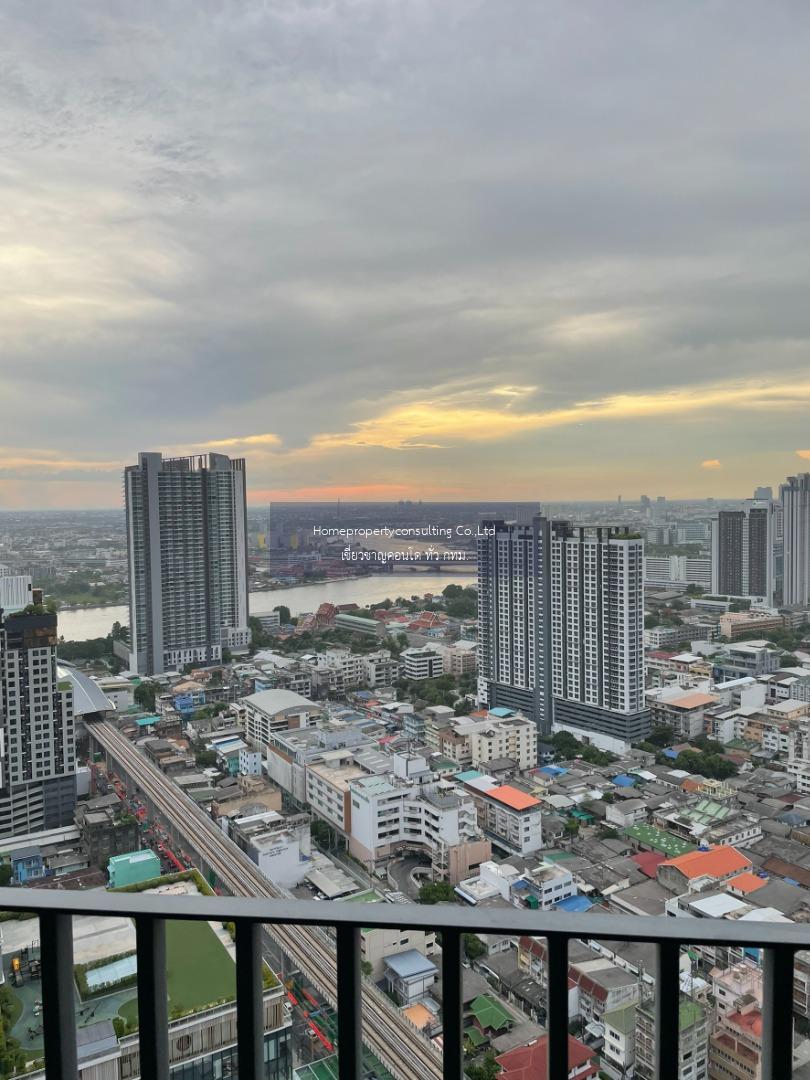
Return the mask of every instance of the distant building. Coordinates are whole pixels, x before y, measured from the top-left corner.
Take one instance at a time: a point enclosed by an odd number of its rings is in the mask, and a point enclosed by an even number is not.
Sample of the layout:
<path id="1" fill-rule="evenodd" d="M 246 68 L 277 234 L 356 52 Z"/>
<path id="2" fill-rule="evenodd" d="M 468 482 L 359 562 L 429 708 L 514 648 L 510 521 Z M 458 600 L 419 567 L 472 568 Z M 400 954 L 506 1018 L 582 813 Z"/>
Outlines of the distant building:
<path id="1" fill-rule="evenodd" d="M 444 672 L 444 662 L 443 657 L 439 651 L 431 646 L 427 645 L 420 647 L 412 647 L 404 649 L 400 655 L 400 661 L 403 667 L 403 675 L 405 679 L 418 681 L 440 677 Z"/>
<path id="2" fill-rule="evenodd" d="M 712 523 L 711 591 L 717 595 L 757 597 L 772 605 L 776 600 L 777 509 L 772 502 L 759 504 L 750 499 L 741 510 L 720 510 Z"/>
<path id="3" fill-rule="evenodd" d="M 129 568 L 131 669 L 145 675 L 157 674 L 189 664 L 221 661 L 223 649 L 245 651 L 250 643 L 248 616 L 245 461 L 217 454 L 163 460 L 160 453 L 140 453 L 138 464 L 125 468 L 124 480 Z"/>
<path id="4" fill-rule="evenodd" d="M 787 606 L 807 607 L 810 602 L 810 472 L 789 477 L 780 487 L 780 499 L 783 517 L 784 568 L 783 603 Z"/>

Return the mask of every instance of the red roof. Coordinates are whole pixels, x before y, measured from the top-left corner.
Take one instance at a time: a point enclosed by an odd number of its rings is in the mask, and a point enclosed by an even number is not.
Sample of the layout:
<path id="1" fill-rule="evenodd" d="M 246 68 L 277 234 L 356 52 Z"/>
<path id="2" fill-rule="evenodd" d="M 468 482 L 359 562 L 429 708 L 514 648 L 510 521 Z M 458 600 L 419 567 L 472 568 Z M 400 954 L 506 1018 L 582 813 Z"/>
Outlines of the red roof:
<path id="1" fill-rule="evenodd" d="M 516 810 L 521 810 L 540 805 L 539 800 L 531 795 L 510 785 L 503 785 L 487 789 L 486 795 Z"/>
<path id="2" fill-rule="evenodd" d="M 736 1012 L 729 1014 L 726 1018 L 726 1022 L 731 1025 L 747 1031 L 758 1037 L 762 1035 L 762 1013 L 757 1009 L 746 1013 Z"/>
<path id="3" fill-rule="evenodd" d="M 750 871 L 746 871 L 730 879 L 726 883 L 728 887 L 744 894 L 749 894 L 766 885 L 768 882 L 768 878 L 763 878 Z"/>
<path id="4" fill-rule="evenodd" d="M 514 1049 L 496 1057 L 496 1061 L 503 1068 L 498 1080 L 548 1080 L 547 1061 L 548 1035 L 543 1035 L 532 1044 Z M 569 1075 L 578 1080 L 597 1076 L 597 1067 L 591 1063 L 594 1052 L 573 1036 L 568 1035 L 568 1055 Z"/>
<path id="5" fill-rule="evenodd" d="M 742 853 L 730 846 L 715 845 L 707 851 L 696 850 L 663 862 L 661 866 L 673 866 L 689 879 L 706 876 L 717 878 L 725 878 L 736 872 L 741 872 L 750 868 L 752 864 Z"/>
<path id="6" fill-rule="evenodd" d="M 648 878 L 655 878 L 658 865 L 663 862 L 665 858 L 662 854 L 655 852 L 640 852 L 630 857 L 639 867 L 639 868 Z"/>

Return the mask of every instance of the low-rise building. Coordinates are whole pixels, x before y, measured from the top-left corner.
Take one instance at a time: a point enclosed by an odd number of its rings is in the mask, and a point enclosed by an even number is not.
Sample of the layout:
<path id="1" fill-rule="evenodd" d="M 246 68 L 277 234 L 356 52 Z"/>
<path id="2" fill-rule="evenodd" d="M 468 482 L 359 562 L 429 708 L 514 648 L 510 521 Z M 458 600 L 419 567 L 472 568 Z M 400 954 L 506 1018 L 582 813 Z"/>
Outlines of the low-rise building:
<path id="1" fill-rule="evenodd" d="M 404 679 L 416 681 L 440 677 L 444 672 L 444 660 L 437 648 L 429 645 L 418 647 L 410 647 L 403 650 L 400 655 Z"/>
<path id="2" fill-rule="evenodd" d="M 427 996 L 431 986 L 435 983 L 438 975 L 438 969 L 434 963 L 416 949 L 412 949 L 386 957 L 384 961 L 384 978 L 387 990 L 401 1005 L 411 1005 Z"/>
<path id="3" fill-rule="evenodd" d="M 108 862 L 109 885 L 111 889 L 119 888 L 151 880 L 160 876 L 161 872 L 160 858 L 153 851 L 147 849 L 114 856 Z"/>
<path id="4" fill-rule="evenodd" d="M 304 728 L 318 726 L 325 718 L 324 710 L 316 703 L 297 693 L 284 689 L 270 689 L 257 692 L 243 699 L 241 703 L 244 709 L 246 738 L 255 745 L 268 746 L 274 733 L 298 730 Z"/>

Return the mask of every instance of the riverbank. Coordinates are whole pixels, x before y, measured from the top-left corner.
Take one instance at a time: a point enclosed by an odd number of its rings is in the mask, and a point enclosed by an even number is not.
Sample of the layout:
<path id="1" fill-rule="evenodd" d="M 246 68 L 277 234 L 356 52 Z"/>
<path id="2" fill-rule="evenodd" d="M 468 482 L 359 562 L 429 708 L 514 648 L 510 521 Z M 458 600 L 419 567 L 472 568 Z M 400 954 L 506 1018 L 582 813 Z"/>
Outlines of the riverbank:
<path id="1" fill-rule="evenodd" d="M 252 590 L 249 597 L 250 615 L 269 614 L 275 606 L 282 604 L 290 609 L 293 616 L 316 611 L 320 603 L 329 602 L 338 605 L 354 603 L 362 608 L 389 598 L 393 601 L 399 596 L 422 596 L 426 593 L 439 593 L 449 584 L 468 586 L 476 582 L 470 574 L 419 570 L 407 575 L 378 574 L 354 578 L 339 578 L 283 587 Z M 107 636 L 115 621 L 127 626 L 129 619 L 128 606 L 122 604 L 60 611 L 58 615 L 58 633 L 67 640 L 83 640 Z"/>

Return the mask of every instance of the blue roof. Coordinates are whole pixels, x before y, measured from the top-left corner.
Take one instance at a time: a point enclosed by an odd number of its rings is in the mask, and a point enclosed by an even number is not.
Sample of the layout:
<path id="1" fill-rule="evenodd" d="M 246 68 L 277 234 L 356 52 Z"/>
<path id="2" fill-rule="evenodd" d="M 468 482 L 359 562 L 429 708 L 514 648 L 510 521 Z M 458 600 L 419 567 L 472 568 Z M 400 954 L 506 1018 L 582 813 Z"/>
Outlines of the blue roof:
<path id="1" fill-rule="evenodd" d="M 586 897 L 582 895 L 574 895 L 563 900 L 556 904 L 554 908 L 575 913 L 586 912 L 593 906 L 592 902 Z"/>
<path id="2" fill-rule="evenodd" d="M 411 949 L 399 954 L 385 958 L 385 965 L 401 978 L 407 978 L 430 973 L 438 973 L 438 968 L 417 949 Z"/>
<path id="3" fill-rule="evenodd" d="M 549 765 L 545 765 L 536 771 L 547 776 L 558 776 L 566 773 L 568 770 L 559 766 Z"/>
<path id="4" fill-rule="evenodd" d="M 483 775 L 479 770 L 472 769 L 454 774 L 454 779 L 464 782 L 479 778 Z"/>
<path id="5" fill-rule="evenodd" d="M 491 715 L 501 718 L 509 717 L 515 714 L 515 710 L 507 707 L 496 707 L 488 710 Z"/>
<path id="6" fill-rule="evenodd" d="M 136 721 L 137 726 L 143 727 L 148 726 L 153 726 L 159 721 L 160 717 L 156 715 L 138 718 Z"/>
<path id="7" fill-rule="evenodd" d="M 667 748 L 662 751 L 664 757 L 671 759 L 676 759 L 679 755 L 679 751 L 672 748 Z"/>
<path id="8" fill-rule="evenodd" d="M 625 774 L 616 775 L 612 780 L 613 784 L 620 787 L 630 787 L 634 786 L 636 782 L 635 778 Z"/>

